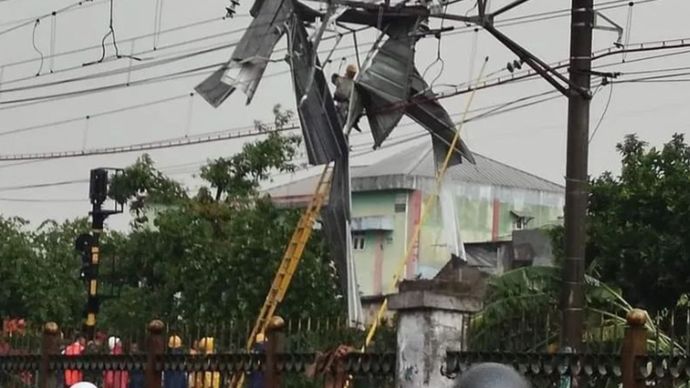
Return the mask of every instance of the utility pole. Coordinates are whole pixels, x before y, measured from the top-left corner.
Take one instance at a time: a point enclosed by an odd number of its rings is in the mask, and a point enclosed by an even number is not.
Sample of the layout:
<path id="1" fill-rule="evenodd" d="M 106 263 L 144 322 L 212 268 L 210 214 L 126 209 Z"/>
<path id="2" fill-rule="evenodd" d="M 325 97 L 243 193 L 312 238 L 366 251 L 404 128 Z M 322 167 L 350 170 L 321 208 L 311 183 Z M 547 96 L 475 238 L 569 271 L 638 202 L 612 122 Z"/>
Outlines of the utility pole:
<path id="1" fill-rule="evenodd" d="M 96 316 L 99 312 L 101 299 L 98 290 L 98 280 L 100 256 L 100 245 L 99 240 L 103 230 L 105 220 L 109 215 L 123 212 L 121 204 L 116 203 L 114 209 L 103 209 L 103 204 L 107 200 L 109 183 L 108 178 L 108 170 L 103 168 L 91 170 L 90 177 L 90 191 L 89 195 L 92 208 L 90 214 L 92 218 L 91 234 L 83 234 L 78 237 L 75 246 L 82 256 L 82 277 L 85 281 L 87 286 L 87 300 L 84 320 L 83 331 L 88 340 L 93 339 L 96 325 Z"/>
<path id="2" fill-rule="evenodd" d="M 569 80 L 570 86 L 568 98 L 567 150 L 565 216 L 565 259 L 563 267 L 561 308 L 562 312 L 561 333 L 561 348 L 575 352 L 581 351 L 584 316 L 584 284 L 586 232 L 585 228 L 588 199 L 588 145 L 591 91 L 591 68 L 592 34 L 594 23 L 593 0 L 572 0 Z"/>

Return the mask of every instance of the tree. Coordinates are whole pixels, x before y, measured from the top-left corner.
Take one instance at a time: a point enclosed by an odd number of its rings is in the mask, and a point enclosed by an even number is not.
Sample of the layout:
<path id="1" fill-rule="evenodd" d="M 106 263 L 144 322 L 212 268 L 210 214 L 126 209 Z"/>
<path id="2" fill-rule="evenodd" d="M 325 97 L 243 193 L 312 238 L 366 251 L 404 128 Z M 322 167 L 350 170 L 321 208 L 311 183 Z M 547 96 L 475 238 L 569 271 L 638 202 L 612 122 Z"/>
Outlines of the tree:
<path id="1" fill-rule="evenodd" d="M 471 318 L 470 347 L 482 351 L 507 350 L 522 352 L 557 351 L 560 332 L 560 319 L 561 267 L 523 267 L 509 272 L 490 280 L 482 311 Z M 583 340 L 586 348 L 603 353 L 616 352 L 623 339 L 627 313 L 633 308 L 622 296 L 619 291 L 591 276 L 585 276 L 585 293 L 586 303 Z M 657 331 L 654 320 L 647 320 L 647 332 L 659 334 L 650 338 L 649 344 L 652 348 L 658 345 L 660 350 L 669 351 L 673 345 L 675 352 L 684 353 L 683 346 L 676 343 L 664 333 Z"/>
<path id="2" fill-rule="evenodd" d="M 111 281 L 118 278 L 121 288 L 120 298 L 104 300 L 98 319 L 98 328 L 140 334 L 146 322 L 158 317 L 173 325 L 202 326 L 255 318 L 264 300 L 280 260 L 299 218 L 300 210 L 277 208 L 259 189 L 259 184 L 274 172 L 294 170 L 291 160 L 296 154 L 299 138 L 268 131 L 263 139 L 245 145 L 238 154 L 208 162 L 200 174 L 206 184 L 194 195 L 189 195 L 187 188 L 159 171 L 149 155 L 144 155 L 111 181 L 109 196 L 119 202 L 127 203 L 136 217 L 132 222 L 132 229 L 126 233 L 106 232 L 101 237 L 100 290 L 108 291 Z M 86 299 L 85 286 L 79 278 L 80 259 L 74 248 L 75 237 L 90 230 L 85 218 L 60 224 L 48 220 L 33 231 L 25 220 L 0 218 L 0 315 L 22 317 L 38 323 L 53 320 L 68 328 L 79 328 Z M 320 233 L 315 231 L 305 251 L 289 292 L 278 313 L 287 318 L 311 318 L 340 316 L 345 309 L 344 300 L 339 293 L 335 271 Z M 284 126 L 292 114 L 277 107 L 275 126 Z M 113 273 L 109 264 L 113 261 L 117 264 Z"/>
<path id="3" fill-rule="evenodd" d="M 33 231 L 28 228 L 28 222 L 19 218 L 0 218 L 0 278 L 2 282 L 0 289 L 0 317 L 20 317 L 32 322 L 56 321 L 71 326 L 82 320 L 83 305 L 85 300 L 85 285 L 78 279 L 80 263 L 74 252 L 74 240 L 79 233 L 89 227 L 84 218 L 59 224 L 52 221 L 46 221 Z"/>
<path id="4" fill-rule="evenodd" d="M 259 192 L 259 184 L 276 171 L 291 171 L 295 168 L 290 161 L 295 156 L 299 138 L 271 132 L 262 140 L 246 144 L 238 154 L 210 161 L 201 170 L 201 177 L 211 187 L 203 186 L 194 197 L 189 197 L 182 186 L 160 173 L 147 156 L 142 157 L 113 183 L 110 195 L 120 201 L 128 201 L 138 213 L 133 230 L 127 235 L 113 235 L 110 241 L 112 253 L 120 259 L 119 272 L 124 274 L 123 298 L 111 302 L 102 309 L 108 325 L 138 327 L 153 315 L 172 323 L 220 323 L 230 320 L 251 320 L 258 314 L 287 243 L 297 222 L 300 212 L 293 209 L 280 209 Z M 317 231 L 312 237 L 280 313 L 288 317 L 329 316 L 339 315 L 344 309 L 343 300 L 337 289 L 337 281 L 321 237 Z M 276 108 L 276 127 L 280 128 L 291 115 Z M 147 227 L 152 203 L 160 209 L 153 217 L 153 228 Z"/>
<path id="5" fill-rule="evenodd" d="M 633 135 L 626 137 L 625 141 L 616 146 L 622 157 L 621 173 L 617 177 L 608 171 L 591 181 L 587 225 L 587 258 L 591 272 L 605 282 L 620 287 L 625 298 L 633 304 L 647 309 L 654 313 L 675 306 L 677 300 L 690 288 L 690 196 L 690 149 L 683 135 L 677 134 L 661 148 L 651 147 Z M 563 229 L 554 230 L 556 248 L 562 247 Z"/>

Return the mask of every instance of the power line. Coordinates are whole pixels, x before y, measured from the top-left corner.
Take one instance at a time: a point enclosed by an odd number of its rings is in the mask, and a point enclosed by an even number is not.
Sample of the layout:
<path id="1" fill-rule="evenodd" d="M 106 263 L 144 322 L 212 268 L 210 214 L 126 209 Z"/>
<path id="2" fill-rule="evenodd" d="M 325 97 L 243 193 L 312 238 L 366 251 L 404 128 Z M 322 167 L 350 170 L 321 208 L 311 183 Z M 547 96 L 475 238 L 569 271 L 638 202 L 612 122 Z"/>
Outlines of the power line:
<path id="1" fill-rule="evenodd" d="M 44 153 L 0 155 L 0 161 L 48 159 L 52 160 L 56 159 L 69 158 L 124 153 L 161 149 L 215 142 L 258 136 L 268 134 L 268 132 L 254 129 L 249 131 L 241 132 L 234 131 L 230 132 L 213 132 L 187 137 L 167 139 L 158 141 L 134 144 L 123 146 L 96 148 L 88 150 L 80 150 Z M 269 132 L 282 132 L 301 128 L 298 126 L 292 126 L 275 129 Z"/>
<path id="2" fill-rule="evenodd" d="M 38 189 L 88 183 L 90 179 L 72 179 L 46 183 L 26 184 L 0 187 L 0 192 L 17 191 L 31 189 Z M 185 172 L 179 172 L 173 173 L 172 171 L 181 167 L 196 167 L 193 171 L 200 166 L 207 162 L 207 160 L 190 162 L 161 167 L 159 170 L 169 175 L 175 175 Z M 420 134 L 412 133 L 397 137 L 391 142 L 387 142 L 383 147 L 389 147 L 399 145 L 422 137 L 428 133 L 424 132 Z M 352 157 L 357 157 L 376 152 L 379 149 L 367 149 L 369 150 L 352 153 Z M 370 146 L 367 144 L 358 144 L 353 146 L 353 150 Z M 415 123 L 402 124 L 401 127 L 410 126 Z M 358 133 L 350 136 L 361 136 L 366 134 Z M 306 161 L 305 157 L 303 160 Z M 298 161 L 303 159 L 298 159 Z"/>
<path id="3" fill-rule="evenodd" d="M 8 202 L 31 203 L 83 203 L 87 204 L 89 203 L 87 198 L 83 199 L 68 199 L 64 198 L 52 199 L 28 198 L 16 198 L 0 197 L 0 202 Z"/>
<path id="4" fill-rule="evenodd" d="M 224 20 L 224 18 L 218 17 L 213 17 L 215 18 L 206 19 L 170 28 L 159 32 L 159 34 L 165 34 L 212 23 Z M 101 48 L 100 44 L 94 45 L 57 53 L 51 56 L 46 56 L 45 59 L 55 58 L 89 51 L 94 49 Z M 0 64 L 0 67 L 11 67 L 31 63 L 38 60 L 35 58 L 16 61 Z M 153 33 L 148 33 L 120 40 L 121 43 L 131 43 L 131 42 L 153 36 Z M 150 51 L 158 51 L 168 47 L 167 45 Z M 225 32 L 222 34 L 230 34 L 235 32 L 231 31 L 229 32 Z M 101 0 L 102 3 L 108 0 Z M 218 36 L 221 34 L 213 35 L 214 36 Z"/>
<path id="5" fill-rule="evenodd" d="M 614 83 L 610 81 L 610 85 L 609 94 L 605 106 L 599 119 L 596 125 L 594 130 L 591 135 L 588 142 L 591 143 L 598 131 L 608 111 L 612 98 L 613 91 L 613 87 Z"/>
<path id="6" fill-rule="evenodd" d="M 30 18 L 23 19 L 23 21 L 19 21 L 19 24 L 4 30 L 0 31 L 0 36 L 10 32 L 32 24 L 33 23 L 38 20 L 42 20 L 51 16 L 65 13 L 70 12 L 77 9 L 81 7 L 83 9 L 93 5 L 104 3 L 109 0 L 82 0 L 67 6 L 39 16 Z"/>
<path id="7" fill-rule="evenodd" d="M 90 119 L 142 108 L 178 100 L 189 97 L 190 95 L 194 96 L 194 92 L 181 95 L 156 100 L 106 111 L 104 111 L 92 114 L 83 115 L 78 117 L 57 121 L 25 127 L 8 130 L 0 132 L 0 137 L 20 133 L 46 128 L 49 128 L 57 126 L 81 121 L 86 119 Z"/>

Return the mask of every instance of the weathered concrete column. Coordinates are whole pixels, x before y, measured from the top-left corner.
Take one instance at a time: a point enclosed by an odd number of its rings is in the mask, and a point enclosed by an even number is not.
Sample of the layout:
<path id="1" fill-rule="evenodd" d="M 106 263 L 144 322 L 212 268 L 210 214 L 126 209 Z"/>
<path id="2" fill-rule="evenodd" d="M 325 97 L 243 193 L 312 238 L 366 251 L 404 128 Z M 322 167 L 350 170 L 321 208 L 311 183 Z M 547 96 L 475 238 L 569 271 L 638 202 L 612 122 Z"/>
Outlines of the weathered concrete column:
<path id="1" fill-rule="evenodd" d="M 397 311 L 397 341 L 396 388 L 437 388 L 452 387 L 453 381 L 440 374 L 445 362 L 447 349 L 459 350 L 466 346 L 466 318 L 469 313 L 478 311 L 481 307 L 480 299 L 470 294 L 468 284 L 435 280 L 418 280 L 401 282 L 399 293 L 389 298 L 389 308 Z"/>

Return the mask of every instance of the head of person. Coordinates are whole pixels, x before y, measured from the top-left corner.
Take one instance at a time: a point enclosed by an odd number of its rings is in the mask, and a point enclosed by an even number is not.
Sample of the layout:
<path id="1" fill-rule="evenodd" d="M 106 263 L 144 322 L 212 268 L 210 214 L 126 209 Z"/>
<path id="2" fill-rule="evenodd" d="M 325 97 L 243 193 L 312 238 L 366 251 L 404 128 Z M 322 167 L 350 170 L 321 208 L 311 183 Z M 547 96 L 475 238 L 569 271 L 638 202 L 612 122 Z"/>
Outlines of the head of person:
<path id="1" fill-rule="evenodd" d="M 212 337 L 204 337 L 206 338 L 202 338 L 199 342 L 199 351 L 209 354 L 214 352 L 214 338 Z"/>
<path id="2" fill-rule="evenodd" d="M 121 345 L 120 339 L 117 337 L 112 336 L 108 338 L 108 348 L 111 352 L 112 351 L 117 347 Z"/>
<path id="3" fill-rule="evenodd" d="M 356 65 L 352 64 L 350 64 L 346 67 L 345 76 L 350 79 L 354 79 L 357 72 L 357 68 Z"/>
<path id="4" fill-rule="evenodd" d="M 89 382 L 79 382 L 70 386 L 70 388 L 97 388 L 97 386 Z"/>
<path id="5" fill-rule="evenodd" d="M 176 335 L 174 335 L 169 337 L 168 343 L 168 347 L 171 349 L 180 349 L 182 346 L 182 341 L 180 337 Z"/>
<path id="6" fill-rule="evenodd" d="M 84 335 L 79 334 L 75 336 L 75 343 L 77 343 L 82 346 L 85 346 L 86 344 L 86 339 Z"/>
<path id="7" fill-rule="evenodd" d="M 513 368 L 502 364 L 494 363 L 482 363 L 474 366 L 460 376 L 454 387 L 455 388 L 531 388 L 529 382 Z"/>

